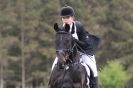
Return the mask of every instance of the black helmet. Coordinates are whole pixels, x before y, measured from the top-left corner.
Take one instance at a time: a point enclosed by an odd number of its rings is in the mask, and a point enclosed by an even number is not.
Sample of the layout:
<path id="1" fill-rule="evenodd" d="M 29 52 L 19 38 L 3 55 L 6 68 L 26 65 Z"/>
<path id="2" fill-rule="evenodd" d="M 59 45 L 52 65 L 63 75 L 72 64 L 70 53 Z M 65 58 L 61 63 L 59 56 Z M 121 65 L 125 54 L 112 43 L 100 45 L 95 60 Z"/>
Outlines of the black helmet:
<path id="1" fill-rule="evenodd" d="M 60 16 L 74 16 L 75 14 L 74 9 L 73 8 L 69 6 L 66 6 L 61 8 Z"/>

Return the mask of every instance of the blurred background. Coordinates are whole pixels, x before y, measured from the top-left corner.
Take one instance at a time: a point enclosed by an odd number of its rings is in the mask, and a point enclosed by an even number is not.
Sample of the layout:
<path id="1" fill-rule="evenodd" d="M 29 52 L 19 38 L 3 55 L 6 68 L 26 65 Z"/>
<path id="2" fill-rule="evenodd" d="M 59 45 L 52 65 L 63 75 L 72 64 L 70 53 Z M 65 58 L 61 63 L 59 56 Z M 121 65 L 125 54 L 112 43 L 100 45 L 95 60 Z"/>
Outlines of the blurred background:
<path id="1" fill-rule="evenodd" d="M 48 81 L 50 74 L 52 64 L 55 57 L 54 37 L 55 33 L 53 29 L 54 22 L 60 23 L 59 12 L 61 7 L 67 4 L 71 6 L 75 9 L 76 15 L 76 19 L 82 22 L 86 30 L 92 34 L 99 36 L 101 40 L 96 56 L 97 64 L 99 72 L 99 78 L 101 88 L 133 88 L 133 0 L 0 0 L 0 88 L 47 88 Z"/>

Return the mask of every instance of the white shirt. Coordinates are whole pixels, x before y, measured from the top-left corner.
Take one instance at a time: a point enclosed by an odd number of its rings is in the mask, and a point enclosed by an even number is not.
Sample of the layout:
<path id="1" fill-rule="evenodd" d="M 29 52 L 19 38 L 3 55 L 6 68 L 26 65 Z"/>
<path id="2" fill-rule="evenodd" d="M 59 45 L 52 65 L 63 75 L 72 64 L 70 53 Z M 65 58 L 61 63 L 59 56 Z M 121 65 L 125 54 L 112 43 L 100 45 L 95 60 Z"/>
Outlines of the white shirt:
<path id="1" fill-rule="evenodd" d="M 75 21 L 74 23 L 74 33 L 71 35 L 76 39 L 78 39 L 76 26 L 75 25 Z M 72 30 L 73 22 L 70 26 L 70 28 L 69 32 L 73 31 Z M 63 26 L 65 25 L 64 23 Z"/>

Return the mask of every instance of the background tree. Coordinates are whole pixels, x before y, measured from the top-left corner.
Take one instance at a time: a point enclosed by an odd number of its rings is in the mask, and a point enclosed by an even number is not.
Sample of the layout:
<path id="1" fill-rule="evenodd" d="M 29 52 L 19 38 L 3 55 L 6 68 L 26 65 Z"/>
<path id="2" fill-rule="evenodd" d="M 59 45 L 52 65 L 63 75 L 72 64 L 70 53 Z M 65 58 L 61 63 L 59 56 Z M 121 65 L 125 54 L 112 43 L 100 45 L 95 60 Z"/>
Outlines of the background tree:
<path id="1" fill-rule="evenodd" d="M 5 83 L 5 87 L 9 88 L 13 87 L 13 88 L 17 87 L 20 88 L 21 84 L 21 72 L 22 74 L 21 67 L 21 57 L 22 49 L 24 53 L 25 57 L 25 83 L 26 87 L 42 86 L 46 88 L 51 68 L 52 63 L 55 57 L 54 37 L 55 33 L 53 29 L 53 24 L 56 22 L 61 25 L 59 14 L 60 8 L 65 5 L 71 5 L 75 10 L 76 16 L 76 20 L 80 20 L 85 27 L 87 31 L 100 37 L 101 39 L 100 45 L 96 54 L 96 58 L 98 67 L 102 70 L 108 61 L 112 60 L 117 59 L 124 68 L 124 69 L 130 77 L 126 85 L 127 86 L 132 88 L 133 75 L 133 71 L 132 69 L 133 65 L 132 60 L 133 62 L 133 53 L 132 55 L 133 49 L 133 16 L 132 18 L 133 11 L 132 4 L 133 4 L 132 0 L 77 0 L 75 3 L 75 0 L 52 0 L 54 1 L 48 0 L 0 0 L 0 58 L 1 67 L 4 66 L 3 73 L 4 71 L 4 76 L 1 77 Z M 24 29 L 24 47 L 25 48 L 21 48 L 21 30 Z M 23 27 L 21 27 L 21 19 L 21 15 L 23 15 Z M 21 8 L 25 8 L 22 14 L 21 12 Z M 21 6 L 22 2 L 24 4 Z M 35 83 L 37 85 L 32 85 Z"/>
<path id="2" fill-rule="evenodd" d="M 127 81 L 129 76 L 127 76 L 126 70 L 125 72 L 123 66 L 116 61 L 110 61 L 102 70 L 100 73 L 100 77 L 101 87 L 104 88 L 124 88 L 125 84 Z"/>

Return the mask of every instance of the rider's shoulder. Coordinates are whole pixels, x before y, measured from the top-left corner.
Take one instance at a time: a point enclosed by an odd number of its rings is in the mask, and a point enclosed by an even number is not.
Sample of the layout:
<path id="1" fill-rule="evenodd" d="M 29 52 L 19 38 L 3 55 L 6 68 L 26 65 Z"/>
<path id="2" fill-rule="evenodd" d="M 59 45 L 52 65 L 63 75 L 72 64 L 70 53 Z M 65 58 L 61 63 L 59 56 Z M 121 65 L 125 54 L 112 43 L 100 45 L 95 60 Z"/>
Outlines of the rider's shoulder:
<path id="1" fill-rule="evenodd" d="M 76 26 L 83 26 L 83 24 L 79 21 L 75 21 Z"/>
<path id="2" fill-rule="evenodd" d="M 84 33 L 85 31 L 84 25 L 79 21 L 75 21 L 75 24 L 77 29 L 77 33 Z"/>

